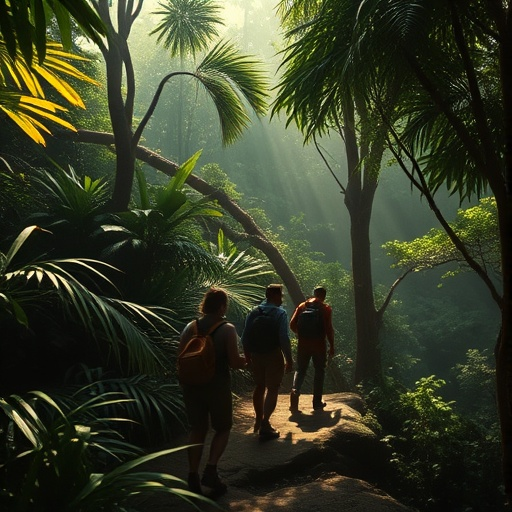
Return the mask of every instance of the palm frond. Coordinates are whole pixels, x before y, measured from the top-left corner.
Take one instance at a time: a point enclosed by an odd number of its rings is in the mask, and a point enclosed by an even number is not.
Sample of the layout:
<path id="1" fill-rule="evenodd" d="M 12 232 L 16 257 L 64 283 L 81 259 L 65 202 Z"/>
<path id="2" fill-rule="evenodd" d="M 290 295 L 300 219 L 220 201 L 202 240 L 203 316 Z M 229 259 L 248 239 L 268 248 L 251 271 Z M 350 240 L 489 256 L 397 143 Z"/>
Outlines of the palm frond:
<path id="1" fill-rule="evenodd" d="M 170 455 L 187 447 L 174 448 L 140 456 L 140 450 L 119 438 L 118 432 L 112 428 L 113 422 L 125 421 L 123 417 L 107 418 L 101 415 L 112 407 L 127 402 L 119 393 L 106 392 L 93 396 L 89 394 L 85 402 L 77 406 L 59 405 L 53 397 L 38 390 L 28 394 L 27 398 L 15 395 L 0 399 L 0 411 L 14 427 L 12 431 L 16 444 L 10 443 L 9 448 L 14 450 L 14 457 L 7 460 L 0 470 L 9 473 L 9 479 L 3 479 L 3 503 L 11 510 L 17 510 L 57 508 L 61 510 L 79 510 L 91 512 L 125 504 L 132 495 L 151 495 L 157 492 L 171 493 L 191 502 L 191 498 L 202 499 L 183 489 L 185 482 L 171 474 L 138 470 L 143 465 L 159 457 Z M 99 473 L 98 456 L 100 452 L 109 454 L 117 460 L 125 461 L 107 473 Z M 202 497 L 205 504 L 213 502 Z"/>
<path id="2" fill-rule="evenodd" d="M 215 104 L 220 120 L 224 143 L 229 144 L 238 138 L 250 120 L 249 116 L 244 106 L 244 100 L 256 114 L 262 115 L 266 112 L 268 95 L 266 92 L 268 88 L 268 83 L 255 58 L 241 54 L 232 43 L 219 41 L 205 57 L 195 73 Z"/>
<path id="3" fill-rule="evenodd" d="M 326 1 L 311 20 L 307 20 L 287 33 L 287 46 L 283 52 L 284 58 L 281 65 L 282 75 L 277 86 L 278 92 L 272 108 L 272 116 L 284 111 L 288 118 L 287 124 L 293 121 L 305 135 L 306 141 L 315 134 L 323 134 L 328 129 L 331 119 L 340 114 L 348 85 L 346 61 L 350 46 L 356 7 L 353 2 L 344 2 L 340 5 L 332 1 Z"/>
<path id="4" fill-rule="evenodd" d="M 105 26 L 98 15 L 91 6 L 87 0 L 58 0 L 54 1 L 40 0 L 33 2 L 16 2 L 9 0 L 0 0 L 0 36 L 5 40 L 9 55 L 14 60 L 20 51 L 24 59 L 31 66 L 35 47 L 39 63 L 43 62 L 46 55 L 46 33 L 51 17 L 44 14 L 52 12 L 58 23 L 61 39 L 67 48 L 71 47 L 72 40 L 71 27 L 71 18 L 73 18 L 86 35 L 96 43 L 101 45 L 101 35 L 106 33 Z"/>
<path id="5" fill-rule="evenodd" d="M 45 200 L 52 202 L 52 211 L 44 216 L 50 219 L 58 219 L 69 223 L 82 224 L 86 219 L 90 219 L 103 212 L 105 205 L 109 198 L 108 183 L 101 179 L 93 180 L 89 177 L 80 178 L 70 165 L 67 170 L 60 168 L 49 171 L 43 170 L 36 175 L 34 180 L 46 194 Z"/>
<path id="6" fill-rule="evenodd" d="M 47 57 L 43 63 L 30 66 L 20 56 L 15 61 L 11 60 L 7 53 L 5 45 L 0 38 L 0 59 L 3 69 L 3 77 L 5 84 L 8 77 L 20 90 L 27 89 L 34 96 L 44 98 L 43 89 L 37 77 L 39 75 L 43 78 L 62 96 L 73 105 L 85 108 L 78 94 L 62 76 L 72 78 L 99 86 L 99 83 L 76 68 L 68 61 L 87 61 L 88 59 L 62 50 L 62 45 L 54 42 L 48 42 Z"/>
<path id="7" fill-rule="evenodd" d="M 11 314 L 19 321 L 29 322 L 24 312 L 28 304 L 37 303 L 41 297 L 50 294 L 69 316 L 78 320 L 94 339 L 105 339 L 109 344 L 112 352 L 121 368 L 125 366 L 123 353 L 127 356 L 127 368 L 149 374 L 161 372 L 162 368 L 158 351 L 144 329 L 156 331 L 163 327 L 172 328 L 161 314 L 165 311 L 162 307 L 158 313 L 150 308 L 99 295 L 88 289 L 74 274 L 94 281 L 100 285 L 114 286 L 101 270 L 116 270 L 112 266 L 95 260 L 81 259 L 69 259 L 32 262 L 16 267 L 15 256 L 29 237 L 37 228 L 33 226 L 25 229 L 17 238 L 7 254 L 3 272 L 0 278 L 0 291 L 7 300 L 2 306 L 3 311 Z M 30 295 L 23 291 L 30 287 Z"/>
<path id="8" fill-rule="evenodd" d="M 69 77 L 98 85 L 97 82 L 80 71 L 67 61 L 72 60 L 87 60 L 79 56 L 62 51 L 62 46 L 52 42 L 48 43 L 46 59 L 44 63 L 35 64 L 31 67 L 22 57 L 20 52 L 17 59 L 12 60 L 5 42 L 0 38 L 0 83 L 4 86 L 0 94 L 0 109 L 13 121 L 33 140 L 38 144 L 45 145 L 43 132 L 51 133 L 43 122 L 50 121 L 70 130 L 76 130 L 69 122 L 55 114 L 59 111 L 66 112 L 66 108 L 45 99 L 44 90 L 37 76 L 42 77 L 54 90 L 73 106 L 85 108 L 81 97 L 64 77 Z"/>
<path id="9" fill-rule="evenodd" d="M 114 377 L 101 368 L 91 369 L 84 365 L 70 369 L 69 374 L 71 381 L 64 387 L 60 389 L 55 399 L 58 403 L 63 402 L 70 409 L 75 407 L 74 403 L 80 403 L 86 400 L 91 396 L 97 396 L 109 392 L 117 393 L 128 400 L 117 406 L 110 407 L 113 416 L 122 416 L 128 418 L 133 422 L 130 427 L 129 439 L 144 437 L 146 445 L 154 446 L 160 443 L 169 441 L 175 433 L 185 431 L 185 411 L 181 392 L 176 380 L 168 377 L 160 379 L 141 374 L 124 378 Z M 174 368 L 176 362 L 169 359 L 169 367 Z M 169 350 L 170 354 L 175 353 L 177 347 Z"/>
<path id="10" fill-rule="evenodd" d="M 35 142 L 45 147 L 46 143 L 43 133 L 51 134 L 51 132 L 44 122 L 50 121 L 72 131 L 76 131 L 74 127 L 68 122 L 53 114 L 58 111 L 66 111 L 66 109 L 50 101 L 20 94 L 16 92 L 2 90 L 0 93 L 0 110 L 4 112 L 23 132 Z"/>
<path id="11" fill-rule="evenodd" d="M 223 25 L 220 16 L 221 6 L 210 0 L 167 0 L 158 4 L 161 9 L 153 12 L 162 19 L 154 30 L 149 35 L 158 34 L 157 41 L 170 51 L 172 57 L 178 56 L 182 57 L 189 52 L 194 58 L 196 54 L 206 49 L 211 41 L 219 35 L 216 25 Z"/>
<path id="12" fill-rule="evenodd" d="M 219 259 L 222 270 L 219 278 L 206 282 L 205 286 L 218 286 L 226 289 L 230 298 L 230 309 L 234 315 L 244 316 L 264 294 L 264 287 L 257 283 L 260 277 L 271 274 L 272 270 L 268 262 L 256 258 L 244 251 L 238 251 L 237 247 L 224 235 L 223 231 L 219 230 L 216 244 L 210 244 L 210 251 Z"/>

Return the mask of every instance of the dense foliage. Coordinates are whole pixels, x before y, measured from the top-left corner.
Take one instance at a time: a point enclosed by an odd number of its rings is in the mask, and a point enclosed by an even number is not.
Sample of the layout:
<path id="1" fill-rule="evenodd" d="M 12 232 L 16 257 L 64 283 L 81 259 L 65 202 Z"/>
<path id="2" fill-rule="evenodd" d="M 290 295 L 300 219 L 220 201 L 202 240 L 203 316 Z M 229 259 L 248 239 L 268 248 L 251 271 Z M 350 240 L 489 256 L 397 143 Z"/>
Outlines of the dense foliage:
<path id="1" fill-rule="evenodd" d="M 113 213 L 108 201 L 112 194 L 115 158 L 106 147 L 98 150 L 72 142 L 49 142 L 47 152 L 37 148 L 10 125 L 2 126 L 0 188 L 0 312 L 1 418 L 2 466 L 0 486 L 7 503 L 27 511 L 41 503 L 92 510 L 120 505 L 115 478 L 109 477 L 92 435 L 104 435 L 106 445 L 121 434 L 118 457 L 134 456 L 126 440 L 153 447 L 182 429 L 183 409 L 174 374 L 175 343 L 181 325 L 194 316 L 203 290 L 213 284 L 226 286 L 232 299 L 231 319 L 241 328 L 244 312 L 261 297 L 264 284 L 280 279 L 244 237 L 228 238 L 236 224 L 217 204 L 192 193 L 185 184 L 204 146 L 202 178 L 248 210 L 268 238 L 286 258 L 306 294 L 317 284 L 325 284 L 334 312 L 337 354 L 329 367 L 326 392 L 351 390 L 357 349 L 353 281 L 347 269 L 349 248 L 342 231 L 348 223 L 338 207 L 340 192 L 314 151 L 303 147 L 300 135 L 274 118 L 271 124 L 256 124 L 235 148 L 223 149 L 214 107 L 205 108 L 209 99 L 191 87 L 166 86 L 143 142 L 185 163 L 174 179 L 136 166 L 137 183 L 126 211 Z M 393 495 L 425 511 L 500 510 L 498 432 L 494 402 L 494 366 L 489 355 L 497 334 L 495 316 L 463 292 L 464 276 L 457 275 L 451 286 L 432 291 L 433 277 L 426 277 L 389 302 L 379 330 L 378 347 L 386 380 L 366 396 L 389 450 L 390 478 L 384 483 Z M 411 86 L 399 111 L 402 117 L 393 156 L 417 165 L 411 175 L 419 178 L 425 168 L 436 191 L 445 179 L 465 197 L 486 187 L 471 165 L 469 176 L 456 133 L 433 111 L 420 88 Z M 169 39 L 170 46 L 183 48 L 180 62 L 169 60 L 171 69 L 190 66 L 220 105 L 227 102 L 237 114 L 221 116 L 226 141 L 234 139 L 250 119 L 236 93 L 242 91 L 258 114 L 264 113 L 264 81 L 249 57 L 240 58 L 232 45 L 217 43 L 197 69 L 191 58 L 195 49 Z M 496 201 L 489 197 L 473 208 L 461 210 L 451 226 L 476 262 L 498 282 L 500 266 Z M 385 247 L 400 269 L 424 270 L 453 259 L 466 270 L 468 261 L 444 231 L 435 230 L 410 242 L 388 242 Z M 54 104 L 62 89 L 83 98 L 88 110 L 62 115 L 63 125 L 107 132 L 110 128 L 107 101 L 93 80 L 106 81 L 93 62 L 80 62 L 81 82 L 69 91 L 60 80 L 55 91 L 43 89 Z M 417 3 L 374 1 L 359 12 L 361 49 L 373 48 L 375 37 L 408 20 L 400 36 L 407 36 L 422 18 Z M 144 86 L 139 88 L 139 101 L 125 106 L 135 119 L 143 118 L 162 77 L 163 50 L 149 54 L 144 43 Z M 448 67 L 459 60 L 451 43 L 445 47 L 448 64 L 440 73 L 430 69 L 442 92 L 448 91 L 463 121 L 471 123 L 469 104 L 461 66 L 452 85 Z M 477 46 L 476 58 L 490 111 L 499 116 L 492 45 Z M 354 15 L 354 3 L 295 1 L 288 20 L 292 26 L 310 18 L 322 4 L 337 16 L 321 19 L 327 24 L 340 19 L 341 3 Z M 291 89 L 318 103 L 322 134 L 342 117 L 337 107 L 330 111 L 306 81 Z M 374 242 L 371 257 L 381 265 L 373 292 L 379 305 L 386 300 L 390 272 Z M 420 223 L 413 212 L 393 197 L 393 215 Z M 47 468 L 68 468 L 71 456 L 80 461 L 64 482 Z M 432 41 L 445 44 L 444 16 L 427 25 L 436 29 Z M 395 20 L 375 31 L 364 31 L 373 9 L 377 20 Z M 272 24 L 262 16 L 252 27 L 274 39 Z M 374 185 L 381 169 L 369 158 L 362 158 Z M 172 37 L 174 19 L 168 18 L 154 32 Z M 371 79 L 382 77 L 373 52 L 368 50 Z M 367 90 L 377 106 L 384 99 L 376 81 Z M 307 124 L 316 121 L 304 102 L 298 116 Z M 257 41 L 246 25 L 241 38 L 253 49 Z M 331 66 L 323 66 L 336 88 L 342 82 Z M 109 417 L 129 419 L 122 427 L 101 416 L 108 405 Z M 130 475 L 133 486 L 146 485 L 148 476 Z M 431 14 L 444 14 L 445 2 L 433 2 Z M 218 75 L 234 77 L 243 88 L 232 87 Z M 468 24 L 482 45 L 481 24 Z M 237 390 L 245 390 L 244 375 L 235 375 Z M 358 125 L 367 111 L 363 108 L 351 121 Z M 118 469 L 117 476 L 139 463 L 129 462 Z M 359 164 L 351 169 L 353 179 L 361 177 Z M 391 68 L 402 72 L 407 66 L 395 66 L 391 51 Z M 375 135 L 375 125 L 368 123 L 366 135 Z M 459 2 L 450 2 L 457 21 Z M 158 489 L 163 481 L 169 476 L 155 475 Z M 332 99 L 346 92 L 345 81 Z M 330 41 L 336 30 L 321 31 Z M 345 44 L 355 41 L 347 28 Z M 27 492 L 20 498 L 16 492 L 22 484 Z M 489 50 L 486 60 L 479 57 L 483 47 Z M 475 18 L 484 13 L 479 1 Z M 4 106 L 13 95 L 0 97 Z M 383 235 L 374 229 L 371 240 Z M 198 45 L 197 55 L 209 45 Z M 35 388 L 46 391 L 24 395 Z"/>
<path id="2" fill-rule="evenodd" d="M 461 512 L 466 510 L 493 511 L 504 510 L 504 498 L 500 488 L 499 453 L 496 416 L 492 422 L 494 428 L 489 428 L 489 423 L 478 422 L 478 416 L 472 419 L 457 412 L 456 403 L 447 401 L 439 393 L 446 382 L 431 376 L 420 379 L 412 389 L 404 389 L 397 381 L 389 380 L 384 388 L 371 390 L 367 396 L 368 403 L 380 424 L 382 439 L 389 451 L 390 470 L 386 483 L 390 492 L 401 500 L 423 511 L 446 511 Z M 485 373 L 479 375 L 480 384 L 484 383 Z M 472 370 L 474 376 L 479 373 L 476 368 Z"/>

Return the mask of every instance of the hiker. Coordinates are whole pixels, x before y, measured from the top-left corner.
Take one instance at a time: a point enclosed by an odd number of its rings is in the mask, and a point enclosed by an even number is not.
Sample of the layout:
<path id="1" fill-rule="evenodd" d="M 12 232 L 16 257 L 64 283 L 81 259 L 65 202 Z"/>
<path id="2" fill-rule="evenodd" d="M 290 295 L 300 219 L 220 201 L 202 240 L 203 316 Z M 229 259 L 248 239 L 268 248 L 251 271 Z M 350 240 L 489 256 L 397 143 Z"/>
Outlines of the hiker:
<path id="1" fill-rule="evenodd" d="M 323 400 L 323 389 L 327 359 L 326 337 L 329 343 L 328 355 L 331 359 L 334 355 L 334 330 L 332 324 L 332 308 L 325 302 L 326 289 L 320 285 L 313 290 L 313 297 L 298 305 L 294 312 L 290 321 L 290 328 L 298 337 L 297 360 L 297 366 L 290 395 L 290 412 L 299 413 L 299 398 L 311 358 L 314 368 L 313 395 L 313 410 L 322 410 L 327 405 Z"/>
<path id="2" fill-rule="evenodd" d="M 189 441 L 191 445 L 188 449 L 189 472 L 188 479 L 189 490 L 198 494 L 202 494 L 201 484 L 212 489 L 209 497 L 219 497 L 227 491 L 227 486 L 218 476 L 217 465 L 227 445 L 233 421 L 232 414 L 232 401 L 230 368 L 237 369 L 247 366 L 245 358 L 238 353 L 238 336 L 234 325 L 224 320 L 228 306 L 228 296 L 225 290 L 211 287 L 205 294 L 200 306 L 201 317 L 187 324 L 181 335 L 179 349 L 180 353 L 189 341 L 198 333 L 207 333 L 217 322 L 222 322 L 211 335 L 215 351 L 215 370 L 213 378 L 208 383 L 181 385 L 190 428 Z M 209 457 L 201 479 L 199 473 L 204 444 L 209 427 L 209 420 L 215 433 L 210 444 Z"/>
<path id="3" fill-rule="evenodd" d="M 270 418 L 276 407 L 279 389 L 284 374 L 293 371 L 293 364 L 288 326 L 288 319 L 286 311 L 281 305 L 283 301 L 283 286 L 279 284 L 270 284 L 266 289 L 266 299 L 247 315 L 242 336 L 242 343 L 246 359 L 251 369 L 255 385 L 253 393 L 253 402 L 255 417 L 254 432 L 259 434 L 260 438 L 264 440 L 278 438 L 281 433 L 270 424 Z"/>

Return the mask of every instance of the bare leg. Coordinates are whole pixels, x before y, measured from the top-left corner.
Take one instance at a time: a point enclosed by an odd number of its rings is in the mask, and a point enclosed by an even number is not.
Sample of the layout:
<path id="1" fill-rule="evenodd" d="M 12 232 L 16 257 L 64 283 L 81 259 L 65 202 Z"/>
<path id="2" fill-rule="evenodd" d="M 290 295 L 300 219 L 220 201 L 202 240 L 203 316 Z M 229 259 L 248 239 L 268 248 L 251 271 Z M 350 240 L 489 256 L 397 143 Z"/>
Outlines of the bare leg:
<path id="1" fill-rule="evenodd" d="M 265 390 L 265 385 L 256 385 L 253 394 L 253 404 L 255 415 L 255 426 L 254 428 L 256 432 L 258 430 L 264 415 Z"/>
<path id="2" fill-rule="evenodd" d="M 210 445 L 210 449 L 208 463 L 210 465 L 217 465 L 220 458 L 224 452 L 228 442 L 230 434 L 230 430 L 222 430 L 224 431 L 215 432 Z"/>
<path id="3" fill-rule="evenodd" d="M 278 398 L 279 386 L 272 386 L 267 388 L 267 392 L 264 400 L 263 413 L 263 423 L 268 423 L 270 418 L 276 407 Z"/>
<path id="4" fill-rule="evenodd" d="M 191 430 L 189 437 L 189 443 L 192 445 L 198 445 L 196 446 L 191 446 L 188 450 L 189 472 L 193 473 L 197 473 L 199 471 L 199 467 L 203 451 L 203 448 L 207 433 L 207 428 L 199 428 Z"/>
<path id="5" fill-rule="evenodd" d="M 201 483 L 212 489 L 212 495 L 217 497 L 223 495 L 227 490 L 227 486 L 219 477 L 217 471 L 217 464 L 227 445 L 230 434 L 230 430 L 216 431 L 210 445 L 210 452 L 208 462 L 204 470 Z"/>

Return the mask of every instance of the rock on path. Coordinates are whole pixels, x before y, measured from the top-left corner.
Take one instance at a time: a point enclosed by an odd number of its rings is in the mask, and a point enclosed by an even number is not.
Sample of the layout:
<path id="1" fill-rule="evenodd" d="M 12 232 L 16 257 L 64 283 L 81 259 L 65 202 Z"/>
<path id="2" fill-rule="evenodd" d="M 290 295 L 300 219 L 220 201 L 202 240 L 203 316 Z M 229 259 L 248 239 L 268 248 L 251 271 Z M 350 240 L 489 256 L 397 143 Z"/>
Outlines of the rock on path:
<path id="1" fill-rule="evenodd" d="M 361 422 L 364 404 L 358 395 L 351 393 L 339 393 L 324 396 L 327 405 L 324 411 L 312 411 L 312 395 L 301 395 L 302 414 L 290 415 L 288 395 L 280 395 L 275 413 L 271 419 L 271 424 L 281 432 L 280 439 L 263 441 L 253 431 L 253 414 L 251 398 L 239 399 L 235 407 L 235 422 L 228 446 L 219 465 L 219 474 L 229 487 L 227 494 L 220 498 L 215 506 L 194 500 L 193 504 L 208 512 L 223 510 L 235 512 L 308 512 L 312 511 L 377 512 L 409 512 L 413 511 L 366 481 L 371 480 L 372 472 L 378 473 L 380 444 L 372 431 Z M 153 463 L 150 470 L 163 471 L 187 480 L 187 458 L 184 449 Z M 194 506 L 176 497 L 161 496 L 157 499 L 148 500 L 138 509 L 153 512 L 173 511 L 184 512 L 195 510 Z M 177 439 L 177 446 L 186 444 L 186 438 Z"/>

